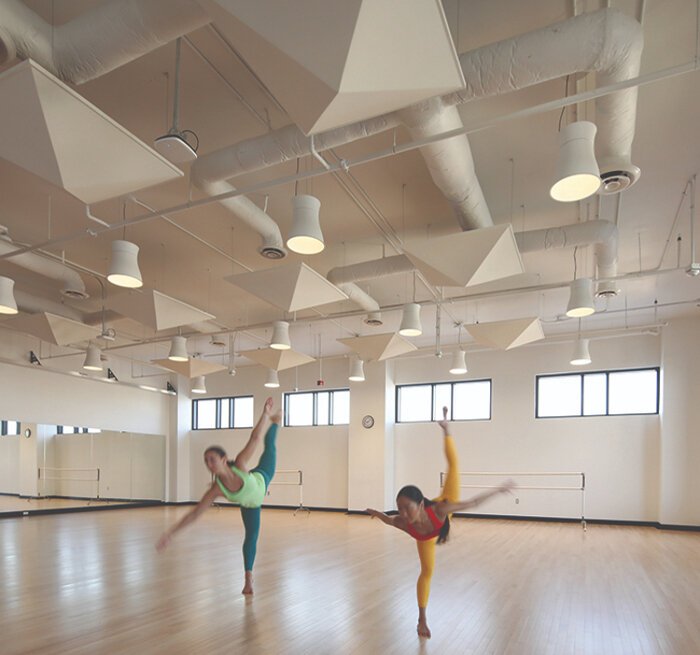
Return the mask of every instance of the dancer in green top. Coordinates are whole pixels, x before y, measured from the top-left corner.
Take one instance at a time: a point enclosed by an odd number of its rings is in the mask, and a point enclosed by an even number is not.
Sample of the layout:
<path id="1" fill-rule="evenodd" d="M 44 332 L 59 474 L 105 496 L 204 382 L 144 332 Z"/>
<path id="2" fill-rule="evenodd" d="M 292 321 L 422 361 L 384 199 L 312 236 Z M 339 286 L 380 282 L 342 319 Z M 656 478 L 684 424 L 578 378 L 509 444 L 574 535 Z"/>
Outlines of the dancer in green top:
<path id="1" fill-rule="evenodd" d="M 204 452 L 204 460 L 207 467 L 215 476 L 214 482 L 196 506 L 177 523 L 163 534 L 155 546 L 160 552 L 167 547 L 175 533 L 195 520 L 209 507 L 216 498 L 222 495 L 241 506 L 241 513 L 245 529 L 245 536 L 243 547 L 245 574 L 245 583 L 242 594 L 253 594 L 253 585 L 252 572 L 260 526 L 261 505 L 268 487 L 274 475 L 276 463 L 276 450 L 275 441 L 280 419 L 280 412 L 272 413 L 273 398 L 267 398 L 263 412 L 246 445 L 233 461 L 228 460 L 225 450 L 218 446 L 211 446 Z M 264 448 L 257 467 L 249 471 L 248 464 L 265 431 Z"/>

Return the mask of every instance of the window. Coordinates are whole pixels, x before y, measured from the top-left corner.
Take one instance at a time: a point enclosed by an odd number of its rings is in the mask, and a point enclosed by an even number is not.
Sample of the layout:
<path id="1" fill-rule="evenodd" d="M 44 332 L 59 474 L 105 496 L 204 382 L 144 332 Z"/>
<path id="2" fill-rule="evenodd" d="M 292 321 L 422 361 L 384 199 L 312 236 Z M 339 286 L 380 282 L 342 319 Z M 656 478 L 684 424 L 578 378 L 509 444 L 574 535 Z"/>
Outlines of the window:
<path id="1" fill-rule="evenodd" d="M 293 426 L 347 425 L 349 421 L 349 389 L 344 389 L 336 390 L 288 393 L 284 393 L 284 426 Z"/>
<path id="2" fill-rule="evenodd" d="M 424 422 L 440 420 L 442 416 L 442 407 L 448 406 L 448 420 L 489 420 L 491 416 L 491 380 L 420 384 L 416 385 L 397 385 L 396 410 L 396 422 Z"/>
<path id="3" fill-rule="evenodd" d="M 88 433 L 93 434 L 101 432 L 101 429 L 72 426 L 60 425 L 56 425 L 56 434 L 69 434 Z"/>
<path id="4" fill-rule="evenodd" d="M 642 414 L 659 414 L 659 368 L 633 370 L 610 371 L 576 374 L 542 375 L 536 377 L 536 418 Z"/>
<path id="5" fill-rule="evenodd" d="M 254 401 L 253 396 L 212 398 L 192 400 L 192 430 L 213 429 L 253 428 L 254 423 Z"/>
<path id="6" fill-rule="evenodd" d="M 7 420 L 2 420 L 0 423 L 0 435 L 4 436 L 13 435 L 19 435 L 21 432 L 21 423 L 17 421 Z"/>

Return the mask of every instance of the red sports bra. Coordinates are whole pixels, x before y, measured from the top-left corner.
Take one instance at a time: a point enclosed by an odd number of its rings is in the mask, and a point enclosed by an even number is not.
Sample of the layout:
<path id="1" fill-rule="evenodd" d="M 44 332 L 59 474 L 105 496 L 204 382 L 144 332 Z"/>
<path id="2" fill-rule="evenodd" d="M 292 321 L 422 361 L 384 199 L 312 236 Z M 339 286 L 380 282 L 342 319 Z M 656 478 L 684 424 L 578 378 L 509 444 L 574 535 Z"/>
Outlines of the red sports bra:
<path id="1" fill-rule="evenodd" d="M 431 506 L 427 506 L 425 510 L 435 529 L 431 532 L 427 534 L 419 533 L 409 522 L 406 527 L 406 531 L 417 540 L 422 541 L 426 541 L 434 538 L 438 536 L 443 525 L 444 525 L 444 521 L 441 522 L 437 517 Z"/>

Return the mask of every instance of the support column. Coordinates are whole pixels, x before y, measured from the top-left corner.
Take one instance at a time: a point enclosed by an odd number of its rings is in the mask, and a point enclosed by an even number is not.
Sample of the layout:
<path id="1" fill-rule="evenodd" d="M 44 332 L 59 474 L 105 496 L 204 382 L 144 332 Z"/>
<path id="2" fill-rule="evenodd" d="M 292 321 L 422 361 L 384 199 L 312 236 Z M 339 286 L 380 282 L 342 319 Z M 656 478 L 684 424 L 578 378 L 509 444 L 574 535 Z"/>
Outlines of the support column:
<path id="1" fill-rule="evenodd" d="M 395 389 L 393 377 L 393 362 L 370 362 L 364 366 L 366 381 L 361 383 L 351 383 L 350 420 L 348 438 L 348 510 L 361 511 L 369 507 L 384 511 L 394 509 L 394 437 Z M 375 424 L 370 428 L 363 427 L 362 420 L 366 416 L 372 416 Z"/>
<path id="2" fill-rule="evenodd" d="M 192 399 L 190 393 L 190 380 L 183 376 L 177 376 L 177 391 L 176 402 L 171 405 L 170 414 L 170 427 L 166 442 L 167 461 L 166 472 L 166 502 L 186 502 L 191 500 L 190 487 L 190 434 L 192 427 Z"/>

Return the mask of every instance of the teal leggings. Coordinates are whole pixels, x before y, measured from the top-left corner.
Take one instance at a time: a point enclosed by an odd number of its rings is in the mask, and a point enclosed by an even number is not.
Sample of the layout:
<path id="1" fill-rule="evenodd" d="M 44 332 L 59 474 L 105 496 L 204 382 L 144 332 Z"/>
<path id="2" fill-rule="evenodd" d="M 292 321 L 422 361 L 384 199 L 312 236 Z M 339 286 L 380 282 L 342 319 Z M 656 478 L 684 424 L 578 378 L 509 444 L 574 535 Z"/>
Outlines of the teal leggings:
<path id="1" fill-rule="evenodd" d="M 247 508 L 241 507 L 241 514 L 245 530 L 245 535 L 243 546 L 244 567 L 246 572 L 252 571 L 255 558 L 260 526 L 261 507 Z M 265 486 L 267 490 L 275 472 L 276 462 L 276 438 L 278 425 L 273 423 L 268 429 L 264 439 L 264 449 L 258 464 L 251 472 L 259 472 L 265 480 Z"/>

